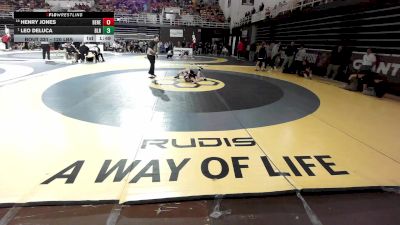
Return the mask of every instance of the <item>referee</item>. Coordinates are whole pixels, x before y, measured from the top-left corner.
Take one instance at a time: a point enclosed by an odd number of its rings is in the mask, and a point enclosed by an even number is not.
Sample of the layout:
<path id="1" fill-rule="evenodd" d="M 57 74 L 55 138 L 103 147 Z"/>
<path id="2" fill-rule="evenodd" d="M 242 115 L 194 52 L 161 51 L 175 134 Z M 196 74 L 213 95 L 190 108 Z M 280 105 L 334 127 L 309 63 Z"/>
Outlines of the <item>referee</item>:
<path id="1" fill-rule="evenodd" d="M 148 45 L 147 53 L 147 57 L 150 63 L 150 67 L 149 72 L 148 72 L 150 76 L 148 77 L 152 79 L 156 77 L 155 73 L 154 75 L 154 70 L 155 60 L 157 53 L 157 44 L 159 41 L 159 37 L 155 35 L 154 40 L 150 41 L 150 42 Z"/>
<path id="2" fill-rule="evenodd" d="M 50 60 L 50 43 L 48 42 L 41 42 L 41 45 L 43 58 L 44 61 L 46 57 L 45 57 L 47 53 L 47 59 Z"/>

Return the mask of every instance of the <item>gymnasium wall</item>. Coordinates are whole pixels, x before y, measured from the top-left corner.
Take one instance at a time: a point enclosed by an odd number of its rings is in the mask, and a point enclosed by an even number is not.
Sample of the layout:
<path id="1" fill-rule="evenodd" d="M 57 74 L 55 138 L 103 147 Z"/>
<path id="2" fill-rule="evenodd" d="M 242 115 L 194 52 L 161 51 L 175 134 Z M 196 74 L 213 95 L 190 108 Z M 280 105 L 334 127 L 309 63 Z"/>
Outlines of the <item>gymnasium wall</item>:
<path id="1" fill-rule="evenodd" d="M 209 28 L 189 27 L 164 27 L 160 28 L 160 37 L 161 41 L 165 41 L 168 40 L 174 43 L 175 44 L 177 44 L 178 40 L 180 42 L 192 42 L 192 36 L 193 32 L 195 34 L 197 43 L 200 42 L 210 42 L 214 39 L 220 39 L 225 42 L 223 43 L 228 43 L 229 31 L 229 29 L 215 29 Z M 183 37 L 170 37 L 170 30 L 172 29 L 183 30 Z"/>
<path id="2" fill-rule="evenodd" d="M 160 40 L 164 42 L 167 41 L 171 41 L 175 46 L 178 42 L 192 42 L 192 34 L 194 33 L 196 37 L 196 41 L 201 41 L 201 29 L 196 27 L 186 27 L 181 26 L 177 27 L 161 27 L 160 30 Z M 183 30 L 183 36 L 181 37 L 170 37 L 170 29 Z"/>

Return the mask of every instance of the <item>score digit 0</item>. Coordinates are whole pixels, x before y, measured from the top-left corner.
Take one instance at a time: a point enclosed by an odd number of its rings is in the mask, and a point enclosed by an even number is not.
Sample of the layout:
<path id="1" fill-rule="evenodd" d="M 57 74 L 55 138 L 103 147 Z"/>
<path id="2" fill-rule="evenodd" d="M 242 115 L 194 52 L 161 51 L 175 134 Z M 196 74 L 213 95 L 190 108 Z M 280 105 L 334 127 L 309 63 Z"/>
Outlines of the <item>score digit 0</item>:
<path id="1" fill-rule="evenodd" d="M 103 18 L 103 26 L 114 26 L 114 18 Z"/>

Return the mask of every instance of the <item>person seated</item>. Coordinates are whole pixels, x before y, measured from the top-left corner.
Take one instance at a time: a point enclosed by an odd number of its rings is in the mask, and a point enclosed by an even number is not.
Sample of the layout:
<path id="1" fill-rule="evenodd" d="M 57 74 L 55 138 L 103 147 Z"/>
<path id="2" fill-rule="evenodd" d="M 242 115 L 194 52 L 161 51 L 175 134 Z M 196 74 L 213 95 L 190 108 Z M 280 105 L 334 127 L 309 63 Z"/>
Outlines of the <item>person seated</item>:
<path id="1" fill-rule="evenodd" d="M 71 43 L 67 43 L 69 44 L 66 44 L 66 59 L 70 58 L 68 57 L 73 57 L 74 61 L 72 62 L 77 63 L 79 59 L 79 55 L 78 51 L 75 46 Z"/>
<path id="2" fill-rule="evenodd" d="M 371 85 L 374 89 L 376 98 L 377 97 L 380 98 L 384 97 L 384 96 L 387 92 L 388 88 L 388 84 L 387 77 L 382 75 L 376 74 L 373 80 L 373 84 L 372 82 Z"/>
<path id="3" fill-rule="evenodd" d="M 365 95 L 374 96 L 381 98 L 386 94 L 387 90 L 387 77 L 384 76 L 374 72 L 370 72 L 370 73 L 363 77 L 363 89 L 362 93 Z"/>
<path id="4" fill-rule="evenodd" d="M 89 48 L 84 44 L 86 43 L 82 43 L 80 47 L 79 48 L 80 57 L 81 63 L 85 62 L 86 56 L 87 56 L 89 52 Z"/>
<path id="5" fill-rule="evenodd" d="M 228 56 L 229 54 L 229 50 L 224 46 L 221 53 L 223 56 Z"/>
<path id="6" fill-rule="evenodd" d="M 301 76 L 308 79 L 312 79 L 312 74 L 311 65 L 306 58 L 305 60 L 304 58 L 302 65 L 299 69 L 300 69 L 299 74 L 299 76 Z"/>
<path id="7" fill-rule="evenodd" d="M 171 58 L 172 60 L 173 55 L 173 51 L 171 50 L 170 49 L 167 53 L 167 59 Z"/>
<path id="8" fill-rule="evenodd" d="M 374 72 L 370 71 L 369 72 L 363 71 L 359 71 L 358 73 L 350 75 L 348 79 L 348 83 L 344 88 L 344 89 L 352 91 L 359 91 L 366 95 L 377 96 L 375 97 L 381 98 L 386 94 L 387 90 L 387 78 Z"/>
<path id="9" fill-rule="evenodd" d="M 344 89 L 351 91 L 362 91 L 363 89 L 362 79 L 363 79 L 366 74 L 366 73 L 358 71 L 356 72 L 358 73 L 352 74 L 350 75 L 348 79 L 347 83 L 344 87 Z"/>

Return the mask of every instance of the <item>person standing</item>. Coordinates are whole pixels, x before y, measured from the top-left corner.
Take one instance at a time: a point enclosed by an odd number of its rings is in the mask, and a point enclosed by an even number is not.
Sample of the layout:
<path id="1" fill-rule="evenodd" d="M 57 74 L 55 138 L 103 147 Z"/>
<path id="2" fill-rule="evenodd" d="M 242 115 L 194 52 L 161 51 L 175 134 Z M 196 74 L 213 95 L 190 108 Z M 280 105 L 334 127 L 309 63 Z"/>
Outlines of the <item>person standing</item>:
<path id="1" fill-rule="evenodd" d="M 271 54 L 272 55 L 271 62 L 270 64 L 271 68 L 275 69 L 276 67 L 276 60 L 278 56 L 279 58 L 280 54 L 281 42 L 278 43 L 273 45 L 272 51 Z"/>
<path id="2" fill-rule="evenodd" d="M 5 44 L 5 48 L 6 50 L 11 49 L 10 43 L 11 39 L 10 29 L 5 25 L 4 24 L 5 29 L 4 27 L 5 31 L 5 35 L 1 38 L 3 43 Z"/>
<path id="3" fill-rule="evenodd" d="M 332 52 L 330 58 L 330 62 L 327 69 L 326 77 L 329 78 L 335 79 L 338 73 L 340 66 L 341 66 L 346 63 L 344 61 L 346 58 L 344 54 L 343 47 L 341 46 L 337 46 Z M 332 77 L 330 77 L 330 76 L 332 72 Z"/>
<path id="4" fill-rule="evenodd" d="M 272 43 L 271 46 L 272 44 L 271 59 L 270 64 L 269 64 L 272 69 L 275 69 L 276 57 L 278 56 L 279 48 L 281 44 L 282 43 Z"/>
<path id="5" fill-rule="evenodd" d="M 265 70 L 267 70 L 268 65 L 270 65 L 270 61 L 272 60 L 272 48 L 271 43 L 267 43 L 265 48 L 266 50 L 266 55 L 264 65 Z"/>
<path id="6" fill-rule="evenodd" d="M 198 51 L 198 54 L 201 54 L 199 55 L 203 54 L 203 43 L 201 42 L 199 42 L 197 47 Z"/>
<path id="7" fill-rule="evenodd" d="M 165 42 L 164 45 L 165 51 L 168 53 L 170 49 L 169 48 L 169 42 Z"/>
<path id="8" fill-rule="evenodd" d="M 160 53 L 163 51 L 161 51 L 162 49 L 162 45 L 163 43 L 162 42 L 158 42 L 157 45 L 157 50 L 156 51 Z"/>
<path id="9" fill-rule="evenodd" d="M 285 56 L 286 56 L 284 61 L 282 65 L 282 72 L 288 71 L 286 72 L 291 72 L 291 69 L 294 59 L 295 52 L 297 51 L 296 47 L 294 42 L 290 42 L 292 43 L 288 46 L 287 47 L 285 51 Z"/>
<path id="10" fill-rule="evenodd" d="M 251 44 L 250 47 L 249 56 L 249 60 L 250 62 L 254 62 L 255 58 L 255 54 L 257 49 L 257 42 L 256 44 L 255 42 Z"/>
<path id="11" fill-rule="evenodd" d="M 243 53 L 244 53 L 245 49 L 244 43 L 243 40 L 240 40 L 237 47 L 237 59 L 239 60 Z"/>
<path id="12" fill-rule="evenodd" d="M 305 66 L 304 68 L 304 63 L 306 60 L 306 51 L 303 45 L 301 45 L 298 51 L 295 56 L 295 69 L 297 74 L 300 75 L 304 72 Z"/>
<path id="13" fill-rule="evenodd" d="M 41 42 L 42 53 L 43 59 L 44 61 L 46 57 L 46 53 L 47 55 L 47 59 L 50 60 L 50 43 L 48 42 Z"/>
<path id="14" fill-rule="evenodd" d="M 150 67 L 149 72 L 148 72 L 150 76 L 148 77 L 152 79 L 156 77 L 156 76 L 154 73 L 155 67 L 155 60 L 157 53 L 157 42 L 159 41 L 159 37 L 158 36 L 154 36 L 156 37 L 151 41 L 149 42 L 147 52 L 147 57 L 150 63 Z"/>
<path id="15" fill-rule="evenodd" d="M 259 50 L 258 55 L 256 67 L 256 71 L 262 70 L 263 71 L 264 71 L 264 67 L 265 59 L 267 56 L 266 43 L 264 42 L 262 42 L 261 47 Z"/>
<path id="16" fill-rule="evenodd" d="M 212 46 L 212 53 L 213 55 L 217 55 L 218 51 L 217 52 L 218 49 L 218 47 L 215 41 L 214 44 Z"/>

